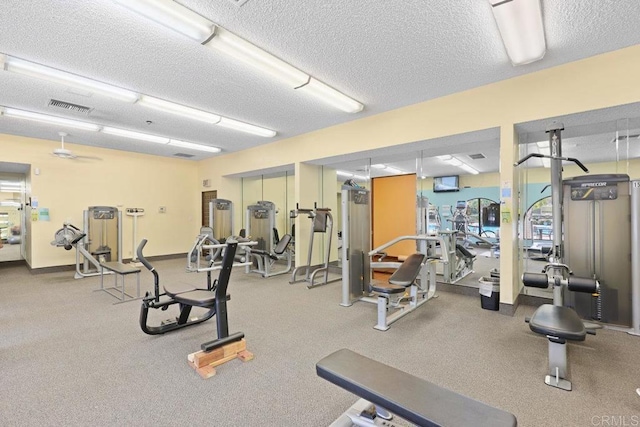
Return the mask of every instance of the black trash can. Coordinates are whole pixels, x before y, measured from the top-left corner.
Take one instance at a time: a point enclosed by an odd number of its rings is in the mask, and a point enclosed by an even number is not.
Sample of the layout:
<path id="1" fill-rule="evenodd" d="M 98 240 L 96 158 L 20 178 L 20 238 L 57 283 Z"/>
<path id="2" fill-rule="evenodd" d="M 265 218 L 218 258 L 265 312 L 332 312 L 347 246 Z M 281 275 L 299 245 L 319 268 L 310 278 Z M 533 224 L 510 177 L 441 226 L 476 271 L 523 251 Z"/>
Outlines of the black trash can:
<path id="1" fill-rule="evenodd" d="M 483 309 L 497 311 L 499 310 L 500 292 L 500 281 L 499 277 L 482 277 L 479 279 L 480 285 L 480 289 L 479 289 L 481 300 L 481 306 Z"/>

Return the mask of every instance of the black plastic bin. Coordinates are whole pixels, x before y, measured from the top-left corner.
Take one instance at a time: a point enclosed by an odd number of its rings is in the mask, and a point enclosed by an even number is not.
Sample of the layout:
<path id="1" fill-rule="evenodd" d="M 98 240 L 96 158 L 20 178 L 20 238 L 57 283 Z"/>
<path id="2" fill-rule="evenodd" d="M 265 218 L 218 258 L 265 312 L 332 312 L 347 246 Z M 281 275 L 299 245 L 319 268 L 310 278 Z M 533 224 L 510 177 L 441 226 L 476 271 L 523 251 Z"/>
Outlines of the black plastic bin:
<path id="1" fill-rule="evenodd" d="M 480 294 L 481 302 L 481 306 L 483 309 L 497 311 L 499 310 L 500 294 L 499 290 L 500 282 L 499 277 L 482 277 L 479 279 L 481 290 L 491 285 L 491 296 L 487 296 Z"/>

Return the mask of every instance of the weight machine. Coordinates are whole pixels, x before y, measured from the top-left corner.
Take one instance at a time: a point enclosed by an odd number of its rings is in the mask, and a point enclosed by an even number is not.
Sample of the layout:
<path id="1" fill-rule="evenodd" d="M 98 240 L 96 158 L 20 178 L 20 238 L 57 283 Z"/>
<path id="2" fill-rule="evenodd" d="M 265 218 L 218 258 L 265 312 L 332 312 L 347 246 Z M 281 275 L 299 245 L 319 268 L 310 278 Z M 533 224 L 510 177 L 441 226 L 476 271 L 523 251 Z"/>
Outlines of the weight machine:
<path id="1" fill-rule="evenodd" d="M 291 277 L 290 284 L 298 283 L 304 281 L 308 283 L 307 288 L 310 288 L 341 280 L 341 276 L 329 279 L 329 270 L 332 268 L 338 268 L 330 266 L 330 261 L 331 245 L 333 233 L 333 217 L 329 208 L 317 208 L 317 204 L 314 203 L 314 209 L 300 208 L 296 203 L 296 209 L 290 212 L 290 218 L 295 218 L 300 214 L 306 214 L 312 222 L 310 230 L 309 247 L 306 265 L 299 266 L 294 269 Z M 323 234 L 326 236 L 324 241 L 325 247 L 323 264 L 316 266 L 311 265 L 312 261 L 314 238 L 315 234 Z M 322 280 L 316 284 L 315 280 L 316 276 L 322 274 Z M 304 270 L 304 277 L 298 279 L 297 276 Z"/>

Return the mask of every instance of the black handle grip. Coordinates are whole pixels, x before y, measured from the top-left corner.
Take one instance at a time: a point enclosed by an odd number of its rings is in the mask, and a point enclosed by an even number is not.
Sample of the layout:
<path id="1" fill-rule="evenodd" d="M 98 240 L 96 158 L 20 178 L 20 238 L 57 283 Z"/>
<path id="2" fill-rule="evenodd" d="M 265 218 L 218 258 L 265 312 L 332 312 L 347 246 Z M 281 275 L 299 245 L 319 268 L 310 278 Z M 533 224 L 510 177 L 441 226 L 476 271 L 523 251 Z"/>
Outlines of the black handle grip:
<path id="1" fill-rule="evenodd" d="M 142 240 L 137 249 L 136 254 L 137 252 L 137 257 L 139 260 L 148 270 L 153 271 L 153 267 L 146 259 L 143 254 L 143 250 L 147 242 L 147 239 L 142 239 Z"/>
<path id="2" fill-rule="evenodd" d="M 584 164 L 577 159 L 575 158 L 569 158 L 568 156 L 567 161 L 571 161 L 577 164 L 585 173 L 589 173 L 589 171 Z"/>
<path id="3" fill-rule="evenodd" d="M 528 160 L 533 157 L 537 158 L 541 158 L 546 157 L 542 154 L 538 153 L 531 153 L 518 161 L 518 162 L 515 163 L 515 166 L 518 166 Z"/>

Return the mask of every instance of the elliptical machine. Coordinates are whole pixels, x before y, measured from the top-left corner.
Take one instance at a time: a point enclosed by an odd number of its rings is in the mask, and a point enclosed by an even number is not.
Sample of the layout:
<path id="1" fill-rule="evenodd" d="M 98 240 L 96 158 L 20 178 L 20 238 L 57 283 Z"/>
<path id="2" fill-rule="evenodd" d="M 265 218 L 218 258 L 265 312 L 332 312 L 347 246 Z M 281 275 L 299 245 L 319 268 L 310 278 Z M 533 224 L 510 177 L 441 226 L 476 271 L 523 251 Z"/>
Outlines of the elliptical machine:
<path id="1" fill-rule="evenodd" d="M 596 279 L 573 277 L 570 268 L 564 262 L 563 223 L 563 194 L 562 161 L 571 161 L 588 174 L 588 170 L 578 159 L 562 156 L 561 133 L 564 128 L 562 123 L 554 122 L 545 130 L 549 135 L 550 155 L 531 153 L 514 164 L 518 166 L 531 158 L 550 158 L 553 228 L 553 246 L 550 253 L 549 263 L 545 265 L 542 273 L 524 273 L 522 279 L 525 286 L 529 287 L 544 288 L 553 287 L 553 304 L 543 304 L 534 313 L 530 319 L 526 319 L 532 331 L 546 336 L 549 341 L 549 374 L 544 378 L 547 385 L 568 391 L 572 389 L 571 382 L 567 380 L 568 367 L 566 341 L 584 341 L 587 333 L 595 335 L 595 330 L 602 326 L 583 321 L 572 308 L 564 306 L 563 294 L 564 290 L 589 293 L 599 293 L 600 284 Z"/>

